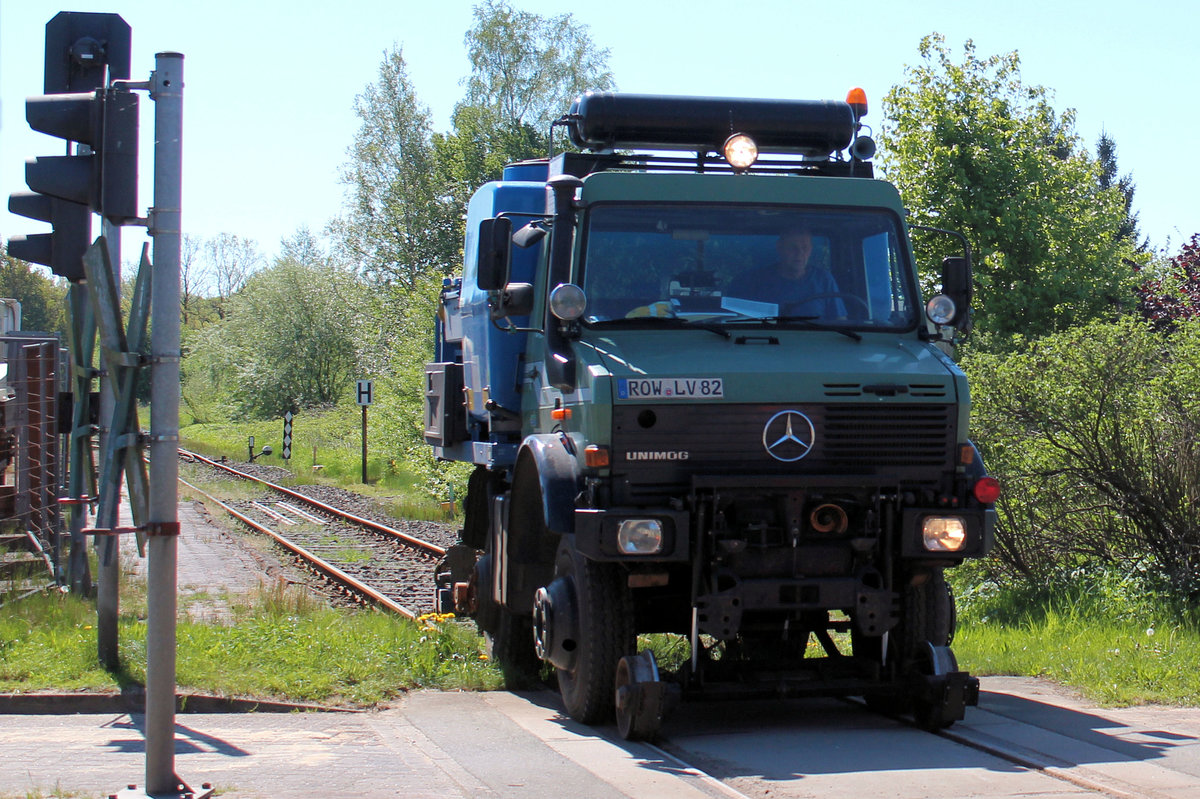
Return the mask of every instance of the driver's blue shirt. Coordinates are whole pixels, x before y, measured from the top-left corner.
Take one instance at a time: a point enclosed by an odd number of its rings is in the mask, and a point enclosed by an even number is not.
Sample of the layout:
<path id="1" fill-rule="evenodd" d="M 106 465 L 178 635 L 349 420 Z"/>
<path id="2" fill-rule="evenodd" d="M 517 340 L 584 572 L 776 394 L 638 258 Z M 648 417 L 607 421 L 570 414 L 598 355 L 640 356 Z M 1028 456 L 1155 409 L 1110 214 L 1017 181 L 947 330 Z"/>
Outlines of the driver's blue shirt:
<path id="1" fill-rule="evenodd" d="M 779 305 L 779 315 L 792 316 L 810 316 L 828 319 L 843 318 L 848 315 L 841 299 L 827 295 L 841 293 L 833 275 L 826 269 L 811 266 L 800 279 L 791 279 L 780 274 L 778 264 L 770 264 L 749 271 L 738 277 L 726 292 L 726 296 Z"/>

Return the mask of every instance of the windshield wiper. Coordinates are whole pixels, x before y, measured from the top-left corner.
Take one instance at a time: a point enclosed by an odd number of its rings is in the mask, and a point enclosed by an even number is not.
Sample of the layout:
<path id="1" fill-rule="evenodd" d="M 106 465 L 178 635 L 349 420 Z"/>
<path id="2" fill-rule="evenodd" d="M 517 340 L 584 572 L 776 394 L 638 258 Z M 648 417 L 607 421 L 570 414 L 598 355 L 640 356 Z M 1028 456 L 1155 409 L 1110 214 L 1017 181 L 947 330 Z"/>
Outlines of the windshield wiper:
<path id="1" fill-rule="evenodd" d="M 649 316 L 622 318 L 591 321 L 587 323 L 590 327 L 601 328 L 634 328 L 642 326 L 648 323 L 652 326 L 680 329 L 696 328 L 709 331 L 727 339 L 732 337 L 731 333 L 720 326 L 714 324 L 668 316 L 659 317 Z"/>
<path id="2" fill-rule="evenodd" d="M 774 325 L 798 323 L 807 329 L 832 331 L 846 336 L 856 341 L 862 341 L 862 336 L 858 332 L 834 325 L 824 324 L 816 322 L 822 317 L 813 315 L 803 316 L 794 315 L 790 316 L 755 317 L 732 319 L 727 324 L 761 323 Z"/>

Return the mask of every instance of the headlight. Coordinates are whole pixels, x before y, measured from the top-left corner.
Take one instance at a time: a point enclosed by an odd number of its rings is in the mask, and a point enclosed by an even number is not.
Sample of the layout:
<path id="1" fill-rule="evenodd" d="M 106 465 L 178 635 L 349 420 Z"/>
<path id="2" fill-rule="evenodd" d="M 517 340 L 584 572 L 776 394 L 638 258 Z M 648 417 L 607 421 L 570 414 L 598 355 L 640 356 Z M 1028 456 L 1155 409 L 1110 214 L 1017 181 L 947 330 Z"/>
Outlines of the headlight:
<path id="1" fill-rule="evenodd" d="M 659 553 L 663 548 L 663 526 L 660 520 L 654 519 L 625 519 L 620 524 L 617 536 L 618 547 L 623 554 L 642 555 Z"/>
<path id="2" fill-rule="evenodd" d="M 949 325 L 954 319 L 957 313 L 957 308 L 953 299 L 946 294 L 937 294 L 927 302 L 926 312 L 929 319 L 938 325 Z"/>
<path id="3" fill-rule="evenodd" d="M 587 302 L 586 295 L 580 287 L 571 283 L 557 285 L 551 293 L 549 299 L 549 305 L 551 313 L 560 320 L 570 322 L 578 319 L 583 315 Z"/>
<path id="4" fill-rule="evenodd" d="M 750 136 L 743 134 L 734 134 L 728 138 L 723 146 L 723 155 L 734 170 L 740 172 L 744 171 L 754 164 L 758 156 L 758 151 L 756 143 Z"/>
<path id="5" fill-rule="evenodd" d="M 964 548 L 966 541 L 966 528 L 963 518 L 956 516 L 928 516 L 924 518 L 922 529 L 923 543 L 926 550 L 934 552 L 958 552 Z"/>

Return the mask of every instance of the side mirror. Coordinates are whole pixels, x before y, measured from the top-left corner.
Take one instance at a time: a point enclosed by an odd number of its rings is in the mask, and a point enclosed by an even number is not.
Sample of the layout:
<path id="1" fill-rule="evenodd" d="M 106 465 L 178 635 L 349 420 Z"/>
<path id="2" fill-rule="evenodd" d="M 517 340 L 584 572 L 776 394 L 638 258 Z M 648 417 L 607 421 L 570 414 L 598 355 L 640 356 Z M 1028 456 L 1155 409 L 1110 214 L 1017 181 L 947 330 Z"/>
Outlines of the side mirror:
<path id="1" fill-rule="evenodd" d="M 521 228 L 513 235 L 512 240 L 515 245 L 520 248 L 528 248 L 537 244 L 544 238 L 548 231 L 543 222 L 538 221 L 527 224 Z"/>
<path id="2" fill-rule="evenodd" d="M 507 216 L 482 220 L 479 229 L 477 267 L 477 284 L 481 290 L 491 291 L 503 289 L 508 281 L 510 254 L 510 247 L 512 239 L 512 222 Z"/>
<path id="3" fill-rule="evenodd" d="M 957 309 L 953 319 L 950 323 L 961 328 L 969 318 L 969 310 L 973 291 L 970 259 L 960 256 L 951 256 L 943 259 L 942 266 L 942 293 L 952 299 Z"/>
<path id="4" fill-rule="evenodd" d="M 972 293 L 971 280 L 971 267 L 968 259 L 960 256 L 945 257 L 942 264 L 942 292 L 957 298 L 961 297 L 968 301 Z"/>
<path id="5" fill-rule="evenodd" d="M 527 316 L 532 312 L 535 297 L 533 285 L 528 283 L 515 282 L 506 284 L 497 297 L 491 298 L 489 304 L 491 318 L 496 320 L 513 316 Z"/>

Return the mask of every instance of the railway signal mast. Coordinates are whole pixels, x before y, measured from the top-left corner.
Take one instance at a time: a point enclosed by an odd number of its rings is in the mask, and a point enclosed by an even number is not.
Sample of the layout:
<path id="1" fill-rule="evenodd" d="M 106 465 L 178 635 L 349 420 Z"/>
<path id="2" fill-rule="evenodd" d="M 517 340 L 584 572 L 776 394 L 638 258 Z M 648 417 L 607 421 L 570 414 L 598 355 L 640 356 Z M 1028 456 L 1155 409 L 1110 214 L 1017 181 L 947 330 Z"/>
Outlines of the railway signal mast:
<path id="1" fill-rule="evenodd" d="M 51 224 L 52 232 L 12 238 L 9 255 L 49 267 L 71 283 L 69 298 L 75 407 L 69 504 L 76 509 L 72 521 L 72 586 L 87 590 L 85 534 L 95 534 L 101 563 L 97 629 L 99 660 L 110 668 L 117 667 L 117 534 L 134 533 L 148 558 L 148 597 L 146 711 L 146 795 L 125 790 L 120 795 L 195 796 L 174 772 L 176 562 L 179 529 L 177 505 L 180 324 L 179 287 L 181 194 L 183 55 L 161 51 L 148 81 L 130 81 L 131 28 L 118 14 L 61 12 L 46 24 L 44 95 L 28 98 L 25 112 L 31 128 L 67 141 L 66 155 L 38 157 L 26 163 L 26 180 L 31 192 L 12 195 L 9 211 Z M 145 226 L 153 242 L 153 266 L 144 245 L 127 327 L 122 321 L 119 296 L 120 228 L 129 225 Z M 153 205 L 144 218 L 137 213 L 139 92 L 146 91 L 155 104 Z M 93 378 L 92 354 L 98 331 L 107 380 L 100 411 L 102 437 L 99 497 L 85 495 L 93 484 L 87 402 Z M 139 432 L 133 391 L 140 368 L 151 367 L 150 435 Z M 117 527 L 119 490 L 123 476 L 128 486 L 135 526 Z M 94 528 L 82 528 L 85 506 L 99 499 Z M 102 217 L 103 235 L 90 244 L 92 212 Z M 149 359 L 140 355 L 151 315 L 154 320 Z M 148 476 L 142 457 L 147 441 L 155 472 Z"/>

